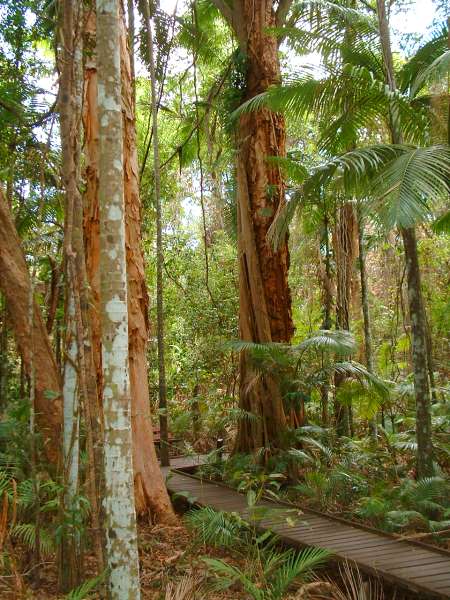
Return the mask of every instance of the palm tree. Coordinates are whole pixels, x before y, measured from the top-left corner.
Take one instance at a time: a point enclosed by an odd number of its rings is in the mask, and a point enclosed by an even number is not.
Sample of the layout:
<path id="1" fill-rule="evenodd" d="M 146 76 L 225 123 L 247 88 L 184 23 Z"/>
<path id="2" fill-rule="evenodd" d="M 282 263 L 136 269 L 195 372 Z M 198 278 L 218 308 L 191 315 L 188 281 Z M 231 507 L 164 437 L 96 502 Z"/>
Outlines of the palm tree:
<path id="1" fill-rule="evenodd" d="M 402 227 L 400 230 L 402 235 L 405 255 L 409 310 L 412 333 L 412 343 L 414 382 L 416 401 L 416 432 L 418 448 L 417 453 L 417 477 L 424 477 L 433 475 L 433 452 L 431 434 L 431 414 L 430 410 L 431 398 L 427 364 L 427 353 L 426 320 L 422 288 L 416 234 L 414 227 Z M 380 37 L 386 81 L 391 92 L 395 93 L 397 88 L 391 47 L 389 23 L 387 15 L 385 0 L 377 0 L 377 11 Z M 394 111 L 390 110 L 390 131 L 393 144 L 400 144 L 404 141 L 399 122 Z"/>
<path id="2" fill-rule="evenodd" d="M 125 249 L 124 174 L 123 168 L 119 15 L 120 3 L 98 0 L 97 5 L 98 104 L 100 141 L 99 152 L 100 255 L 103 398 L 104 430 L 104 504 L 108 592 L 110 599 L 140 599 L 139 568 L 133 482 L 131 415 L 128 349 L 127 279 Z"/>

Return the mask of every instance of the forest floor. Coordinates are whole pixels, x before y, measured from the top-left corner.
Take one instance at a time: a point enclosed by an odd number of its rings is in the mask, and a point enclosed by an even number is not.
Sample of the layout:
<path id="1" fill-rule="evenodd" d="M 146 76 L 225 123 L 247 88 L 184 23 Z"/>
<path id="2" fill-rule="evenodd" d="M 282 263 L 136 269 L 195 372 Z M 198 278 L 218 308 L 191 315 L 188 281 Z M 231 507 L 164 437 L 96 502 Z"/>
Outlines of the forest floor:
<path id="1" fill-rule="evenodd" d="M 165 596 L 166 588 L 183 581 L 191 583 L 205 581 L 208 576 L 206 567 L 201 558 L 205 556 L 224 559 L 232 564 L 237 564 L 236 558 L 215 548 L 206 547 L 195 543 L 192 536 L 180 521 L 179 526 L 173 527 L 158 525 L 153 526 L 141 524 L 139 530 L 140 565 L 141 569 L 141 596 L 143 600 L 160 600 L 167 597 L 171 600 L 176 597 L 169 594 Z M 39 582 L 33 582 L 29 575 L 20 577 L 23 587 L 21 595 L 17 588 L 13 589 L 14 577 L 0 575 L 0 599 L 5 600 L 31 599 L 36 600 L 62 600 L 65 595 L 57 593 L 57 567 L 55 558 L 49 557 L 42 564 L 39 570 Z M 205 597 L 209 600 L 235 600 L 242 599 L 242 592 L 229 589 L 223 592 L 209 591 Z M 89 554 L 85 559 L 84 581 L 95 576 L 95 559 Z M 26 551 L 22 554 L 20 548 L 16 548 L 18 556 L 22 558 L 27 555 Z M 30 568 L 25 566 L 21 571 L 25 574 Z M 94 593 L 89 598 L 97 598 Z"/>

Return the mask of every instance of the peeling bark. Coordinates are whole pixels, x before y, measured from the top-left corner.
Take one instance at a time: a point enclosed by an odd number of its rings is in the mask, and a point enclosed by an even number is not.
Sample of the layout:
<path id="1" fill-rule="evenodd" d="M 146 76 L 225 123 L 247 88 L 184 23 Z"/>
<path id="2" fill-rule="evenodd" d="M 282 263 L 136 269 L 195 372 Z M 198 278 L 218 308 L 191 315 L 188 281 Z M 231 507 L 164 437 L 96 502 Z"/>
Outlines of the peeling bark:
<path id="1" fill-rule="evenodd" d="M 147 346 L 149 326 L 148 317 L 148 296 L 145 278 L 145 268 L 141 242 L 141 205 L 139 191 L 139 176 L 135 122 L 135 111 L 130 57 L 126 43 L 127 39 L 122 19 L 120 42 L 122 75 L 122 102 L 124 145 L 124 164 L 126 248 L 128 291 L 129 344 L 131 395 L 132 399 L 133 455 L 136 508 L 139 515 L 150 511 L 159 521 L 174 522 L 175 518 L 158 461 L 153 440 L 153 429 L 150 408 L 147 361 Z"/>
<path id="2" fill-rule="evenodd" d="M 291 296 L 288 282 L 289 252 L 286 238 L 277 250 L 273 249 L 267 239 L 267 233 L 277 213 L 284 204 L 285 187 L 280 169 L 266 161 L 267 156 L 284 156 L 286 151 L 285 123 L 283 116 L 264 108 L 258 111 L 245 114 L 240 117 L 237 133 L 238 230 L 240 273 L 240 330 L 242 339 L 257 342 L 289 342 L 294 332 L 291 311 Z M 257 421 L 245 419 L 240 421 L 235 450 L 243 452 L 251 451 L 261 447 L 280 447 L 287 421 L 278 384 L 270 374 L 256 377 L 246 355 L 242 354 L 240 361 L 240 407 L 259 416 Z M 252 98 L 280 80 L 280 69 L 276 37 L 268 34 L 267 29 L 276 25 L 276 16 L 272 0 L 266 0 L 256 3 L 251 0 L 243 0 L 241 25 L 237 33 L 239 38 L 244 30 L 247 63 L 246 86 L 246 99 Z"/>
<path id="3" fill-rule="evenodd" d="M 120 40 L 122 77 L 122 100 L 124 151 L 125 222 L 128 287 L 130 384 L 131 388 L 133 443 L 133 459 L 136 512 L 140 515 L 151 513 L 153 519 L 162 522 L 173 522 L 175 518 L 159 466 L 153 441 L 153 428 L 150 411 L 147 368 L 148 314 L 148 296 L 146 288 L 144 263 L 141 245 L 141 210 L 139 192 L 136 145 L 134 103 L 129 94 L 131 78 L 124 26 L 121 20 Z M 95 55 L 91 53 L 85 65 L 85 94 L 83 119 L 85 133 L 86 167 L 85 173 L 86 183 L 84 218 L 86 265 L 91 292 L 90 317 L 91 321 L 94 356 L 99 394 L 102 388 L 101 337 L 101 326 L 99 318 L 100 288 L 99 243 L 100 235 L 98 193 L 98 158 L 99 124 L 97 116 L 97 69 Z M 85 26 L 86 34 L 89 38 L 91 47 L 95 45 L 95 14 L 92 13 Z M 98 403 L 101 410 L 101 397 Z"/>
<path id="4" fill-rule="evenodd" d="M 102 477 L 101 472 L 103 463 L 101 430 L 97 400 L 96 380 L 92 355 L 92 347 L 88 314 L 89 296 L 87 281 L 83 240 L 82 200 L 80 191 L 81 175 L 81 121 L 83 94 L 83 73 L 82 4 L 68 0 L 63 0 L 61 4 L 60 47 L 60 59 L 61 69 L 59 103 L 62 158 L 62 177 L 66 194 L 64 243 L 67 290 L 66 295 L 66 333 L 63 395 L 64 399 L 64 429 L 65 481 L 67 486 L 66 505 L 73 509 L 78 482 L 79 419 L 82 405 L 85 419 L 86 443 L 88 455 L 87 486 L 91 509 L 91 521 L 94 534 L 94 545 L 99 571 L 103 571 L 103 557 L 100 531 L 99 500 Z M 79 557 L 80 549 L 75 536 L 66 536 L 60 548 L 60 584 L 63 592 L 79 584 L 80 570 Z"/>
<path id="5" fill-rule="evenodd" d="M 35 385 L 35 398 L 36 422 L 43 439 L 45 453 L 50 463 L 57 464 L 60 458 L 62 413 L 61 383 L 56 363 L 39 306 L 34 300 L 33 331 L 31 331 L 28 317 L 31 282 L 21 243 L 1 188 L 0 190 L 0 287 L 7 301 L 10 321 L 23 362 L 26 373 L 31 376 L 31 359 L 33 363 Z"/>

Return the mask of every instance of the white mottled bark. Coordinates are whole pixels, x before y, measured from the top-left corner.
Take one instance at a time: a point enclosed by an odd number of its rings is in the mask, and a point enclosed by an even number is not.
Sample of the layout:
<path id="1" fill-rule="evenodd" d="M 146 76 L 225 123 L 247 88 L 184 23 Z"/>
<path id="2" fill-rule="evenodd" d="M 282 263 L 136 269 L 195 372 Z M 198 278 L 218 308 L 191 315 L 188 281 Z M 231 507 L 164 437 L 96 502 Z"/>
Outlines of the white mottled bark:
<path id="1" fill-rule="evenodd" d="M 106 538 L 106 556 L 108 571 L 108 595 L 111 600 L 140 600 L 139 572 L 133 482 L 128 343 L 127 282 L 126 271 L 124 205 L 120 56 L 119 51 L 119 0 L 97 0 L 98 107 L 100 130 L 99 171 L 100 239 L 101 309 L 104 426 L 104 457 L 105 479 L 103 506 Z"/>
<path id="2" fill-rule="evenodd" d="M 76 341 L 75 318 L 75 312 L 73 296 L 71 295 L 68 303 L 67 326 L 67 333 L 68 337 L 66 349 L 67 355 L 64 366 L 63 395 L 63 442 L 65 479 L 67 486 L 67 506 L 71 506 L 78 487 L 79 457 L 79 415 L 78 396 L 77 373 L 75 366 L 77 362 L 78 351 Z"/>

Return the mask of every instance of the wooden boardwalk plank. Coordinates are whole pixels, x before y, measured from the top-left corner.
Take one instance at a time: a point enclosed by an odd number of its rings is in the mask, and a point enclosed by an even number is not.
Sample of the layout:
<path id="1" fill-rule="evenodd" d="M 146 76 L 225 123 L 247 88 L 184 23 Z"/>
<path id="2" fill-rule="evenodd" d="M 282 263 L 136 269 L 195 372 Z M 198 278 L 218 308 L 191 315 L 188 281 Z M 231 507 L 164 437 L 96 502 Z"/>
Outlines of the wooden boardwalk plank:
<path id="1" fill-rule="evenodd" d="M 376 574 L 390 583 L 417 593 L 421 599 L 431 598 L 450 599 L 450 552 L 417 543 L 406 541 L 328 516 L 302 509 L 301 514 L 294 518 L 294 525 L 290 526 L 285 519 L 269 515 L 257 524 L 259 528 L 272 529 L 285 543 L 297 546 L 317 546 L 329 549 L 336 560 L 350 560 L 358 565 L 361 570 L 371 574 Z M 172 471 L 167 480 L 167 487 L 171 493 L 187 492 L 196 498 L 196 504 L 230 512 L 237 512 L 244 518 L 248 520 L 250 516 L 245 496 L 232 489 L 222 485 L 201 480 L 180 472 Z M 292 518 L 292 507 L 263 500 L 259 505 L 274 509 Z M 201 456 L 194 463 L 190 457 L 174 460 L 172 468 L 185 468 L 202 462 Z M 169 475 L 169 469 L 165 468 L 164 473 Z"/>

